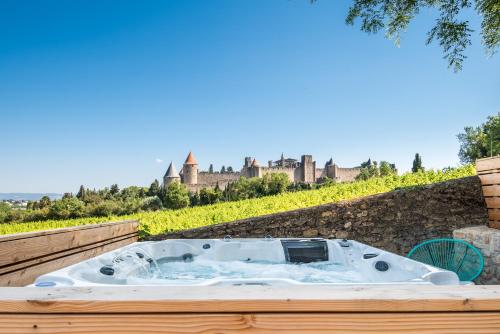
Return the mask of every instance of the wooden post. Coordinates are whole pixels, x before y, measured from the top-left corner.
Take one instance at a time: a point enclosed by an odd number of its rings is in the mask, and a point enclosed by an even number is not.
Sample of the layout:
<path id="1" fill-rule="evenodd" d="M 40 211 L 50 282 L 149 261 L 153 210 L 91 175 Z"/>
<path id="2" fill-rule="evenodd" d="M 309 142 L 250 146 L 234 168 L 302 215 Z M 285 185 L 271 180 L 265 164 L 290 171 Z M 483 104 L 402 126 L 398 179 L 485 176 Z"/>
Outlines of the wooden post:
<path id="1" fill-rule="evenodd" d="M 476 169 L 482 185 L 483 193 L 488 210 L 489 222 L 489 226 L 492 228 L 500 229 L 500 156 L 495 156 L 495 157 L 480 159 L 476 160 Z"/>

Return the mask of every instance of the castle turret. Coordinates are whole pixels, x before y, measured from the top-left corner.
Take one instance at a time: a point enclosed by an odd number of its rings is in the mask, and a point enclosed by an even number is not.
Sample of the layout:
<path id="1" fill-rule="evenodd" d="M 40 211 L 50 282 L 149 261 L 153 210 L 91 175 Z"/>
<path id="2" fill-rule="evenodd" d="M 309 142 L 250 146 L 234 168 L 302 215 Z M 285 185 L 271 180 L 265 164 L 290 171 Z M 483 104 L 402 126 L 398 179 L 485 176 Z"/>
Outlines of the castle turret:
<path id="1" fill-rule="evenodd" d="M 249 169 L 249 173 L 248 173 L 250 177 L 262 177 L 262 171 L 260 165 L 254 158 Z"/>
<path id="2" fill-rule="evenodd" d="M 172 183 L 177 181 L 178 182 L 180 181 L 180 177 L 176 170 L 175 166 L 174 166 L 173 162 L 171 162 L 165 174 L 163 179 L 163 183 L 165 187 Z"/>
<path id="3" fill-rule="evenodd" d="M 183 166 L 183 183 L 190 185 L 195 185 L 199 182 L 197 182 L 198 176 L 198 164 L 192 153 L 193 152 L 190 152 Z"/>
<path id="4" fill-rule="evenodd" d="M 250 157 L 245 157 L 244 162 L 244 168 L 249 168 L 251 166 L 252 162 L 252 158 Z"/>

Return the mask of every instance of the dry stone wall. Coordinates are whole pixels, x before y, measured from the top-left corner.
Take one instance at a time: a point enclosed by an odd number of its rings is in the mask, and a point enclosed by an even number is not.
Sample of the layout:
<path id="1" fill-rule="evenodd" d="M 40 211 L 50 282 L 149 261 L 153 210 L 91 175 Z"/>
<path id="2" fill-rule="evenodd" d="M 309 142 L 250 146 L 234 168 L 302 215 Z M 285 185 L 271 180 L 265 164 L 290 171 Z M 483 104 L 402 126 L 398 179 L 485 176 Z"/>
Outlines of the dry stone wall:
<path id="1" fill-rule="evenodd" d="M 483 284 L 500 284 L 500 230 L 487 227 L 488 226 L 476 226 L 474 227 L 463 228 L 453 232 L 454 238 L 464 240 L 472 244 L 480 250 L 484 258 L 484 268 L 482 273 L 475 281 L 476 283 Z"/>
<path id="2" fill-rule="evenodd" d="M 453 230 L 469 226 L 486 225 L 488 221 L 487 212 L 482 194 L 480 181 L 477 175 L 430 185 L 403 189 L 350 201 L 339 202 L 297 210 L 262 216 L 221 224 L 149 237 L 151 241 L 172 238 L 221 238 L 227 235 L 234 237 L 262 237 L 269 235 L 276 237 L 313 237 L 353 239 L 400 254 L 407 254 L 413 246 L 425 240 L 440 237 L 452 237 Z"/>

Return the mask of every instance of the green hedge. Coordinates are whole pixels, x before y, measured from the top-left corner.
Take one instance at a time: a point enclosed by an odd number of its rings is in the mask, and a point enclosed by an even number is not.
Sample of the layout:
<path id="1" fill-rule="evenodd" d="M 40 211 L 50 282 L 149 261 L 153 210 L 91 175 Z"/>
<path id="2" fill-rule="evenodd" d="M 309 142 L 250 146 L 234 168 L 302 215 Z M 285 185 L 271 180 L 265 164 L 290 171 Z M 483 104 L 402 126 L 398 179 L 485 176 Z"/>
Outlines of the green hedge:
<path id="1" fill-rule="evenodd" d="M 116 216 L 96 218 L 85 218 L 66 220 L 53 220 L 37 222 L 6 224 L 0 225 L 0 234 L 7 234 L 50 229 L 74 226 L 126 219 L 136 219 L 141 222 L 140 229 L 143 234 L 155 234 L 198 227 L 279 212 L 319 205 L 342 200 L 347 200 L 389 191 L 404 187 L 409 187 L 428 184 L 468 176 L 475 174 L 475 168 L 471 164 L 463 167 L 441 171 L 430 171 L 404 174 L 400 176 L 392 176 L 349 183 L 340 183 L 318 189 L 284 193 L 279 195 L 265 197 L 232 202 L 224 202 L 211 205 L 194 207 L 176 210 L 167 210 L 141 213 L 125 216 Z"/>

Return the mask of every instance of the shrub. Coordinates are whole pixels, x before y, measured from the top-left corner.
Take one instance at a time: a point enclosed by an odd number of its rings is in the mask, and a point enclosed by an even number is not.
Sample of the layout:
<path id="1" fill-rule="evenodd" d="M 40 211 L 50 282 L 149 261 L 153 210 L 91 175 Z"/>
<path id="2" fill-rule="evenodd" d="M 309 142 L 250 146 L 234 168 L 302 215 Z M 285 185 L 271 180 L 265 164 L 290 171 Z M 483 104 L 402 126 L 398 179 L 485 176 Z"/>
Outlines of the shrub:
<path id="1" fill-rule="evenodd" d="M 55 219 L 61 219 L 76 218 L 85 216 L 85 204 L 77 198 L 66 198 L 52 202 L 48 210 L 48 217 Z"/>
<path id="2" fill-rule="evenodd" d="M 161 197 L 163 204 L 164 208 L 174 209 L 178 209 L 188 207 L 190 202 L 189 193 L 185 185 L 178 182 L 174 182 L 170 184 L 169 183 L 168 187 L 162 189 L 161 193 Z"/>
<path id="3" fill-rule="evenodd" d="M 142 201 L 141 205 L 141 209 L 145 211 L 153 211 L 162 209 L 163 207 L 161 199 L 157 196 L 150 196 L 152 197 L 147 197 Z"/>

